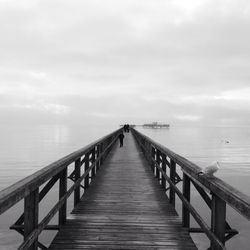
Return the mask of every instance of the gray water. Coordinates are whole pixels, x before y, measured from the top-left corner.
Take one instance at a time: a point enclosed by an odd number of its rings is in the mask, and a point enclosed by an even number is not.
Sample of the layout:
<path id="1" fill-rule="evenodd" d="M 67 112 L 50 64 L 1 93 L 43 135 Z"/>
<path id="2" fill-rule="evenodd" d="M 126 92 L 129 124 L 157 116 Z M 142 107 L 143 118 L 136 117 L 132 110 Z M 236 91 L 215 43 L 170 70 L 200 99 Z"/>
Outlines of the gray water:
<path id="1" fill-rule="evenodd" d="M 71 152 L 80 148 L 118 128 L 117 126 L 104 127 L 102 126 L 92 127 L 61 125 L 17 126 L 7 126 L 1 125 L 0 130 L 0 190 L 8 186 Z M 198 127 L 172 127 L 169 129 L 145 129 L 138 127 L 139 130 L 158 142 L 179 154 L 191 160 L 200 166 L 205 167 L 213 161 L 219 161 L 220 165 L 220 169 L 215 175 L 250 196 L 250 128 L 246 128 Z M 16 249 L 22 238 L 15 232 L 8 230 L 9 226 L 17 219 L 22 210 L 23 205 L 21 202 L 4 214 L 0 216 L 0 249 L 7 250 Z M 249 249 L 250 241 L 249 237 L 250 233 L 250 223 L 245 219 L 230 208 L 228 208 L 227 218 L 230 225 L 241 232 L 227 244 L 228 250 L 241 249 L 245 250 Z M 198 195 L 194 193 L 192 200 L 193 205 L 200 211 L 205 220 L 209 221 L 209 212 L 204 203 L 199 199 Z M 41 206 L 41 217 L 47 209 L 51 208 L 57 191 L 53 191 Z M 193 235 L 194 239 L 201 249 L 206 249 L 208 242 L 205 236 L 197 235 Z M 48 239 L 53 237 L 53 233 L 48 236 L 45 232 L 41 237 L 41 241 L 48 245 Z M 180 211 L 181 205 L 178 201 L 176 210 Z"/>

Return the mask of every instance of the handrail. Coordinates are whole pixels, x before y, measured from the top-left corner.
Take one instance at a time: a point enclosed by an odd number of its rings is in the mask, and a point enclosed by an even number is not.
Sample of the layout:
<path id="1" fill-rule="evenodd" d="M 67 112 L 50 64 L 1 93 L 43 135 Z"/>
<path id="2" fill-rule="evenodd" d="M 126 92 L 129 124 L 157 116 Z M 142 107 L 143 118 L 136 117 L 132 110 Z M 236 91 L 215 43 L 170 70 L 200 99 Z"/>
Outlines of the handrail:
<path id="1" fill-rule="evenodd" d="M 216 177 L 201 173 L 201 168 L 192 162 L 177 154 L 143 134 L 132 128 L 131 130 L 143 152 L 150 164 L 155 175 L 166 191 L 169 190 L 169 199 L 171 204 L 175 205 L 175 194 L 177 194 L 181 200 L 183 205 L 183 210 L 182 214 L 183 226 L 188 227 L 190 232 L 205 232 L 211 242 L 211 249 L 224 249 L 225 240 L 226 241 L 238 233 L 236 230 L 232 229 L 226 221 L 226 203 L 250 221 L 250 197 L 244 194 L 238 190 Z M 211 230 L 190 203 L 190 184 L 192 183 L 211 210 Z M 183 174 L 183 185 L 182 183 L 183 193 L 178 189 L 176 185 L 181 179 L 176 171 L 176 165 L 179 165 Z M 190 213 L 192 215 L 201 228 L 190 228 Z M 167 174 L 166 167 L 169 167 L 170 171 L 170 178 Z M 166 180 L 170 186 L 167 189 L 166 185 Z M 207 194 L 210 193 L 211 197 Z"/>
<path id="2" fill-rule="evenodd" d="M 49 230 L 54 229 L 58 230 L 60 226 L 64 224 L 66 220 L 66 202 L 69 196 L 74 192 L 74 206 L 80 201 L 80 187 L 88 188 L 91 179 L 93 179 L 97 171 L 110 151 L 112 147 L 117 140 L 121 129 L 119 129 L 86 146 L 60 159 L 5 189 L 0 192 L 0 215 L 13 206 L 19 201 L 24 199 L 24 212 L 17 221 L 11 228 L 24 235 L 24 241 L 18 249 L 37 249 L 38 245 L 42 249 L 47 249 L 44 245 L 37 240 L 39 235 L 43 229 L 49 228 Z M 59 179 L 59 200 L 56 204 L 42 220 L 39 224 L 38 220 L 38 209 L 39 203 L 46 195 Z M 59 226 L 53 225 L 47 226 L 49 222 L 59 210 Z M 68 177 L 67 174 L 68 166 L 73 163 L 75 163 L 74 171 Z M 67 180 L 68 178 L 75 182 L 68 190 L 67 187 Z M 47 183 L 39 193 L 39 186 L 47 182 Z M 84 167 L 84 172 L 81 176 L 81 167 Z M 84 186 L 80 184 L 84 180 Z"/>
<path id="3" fill-rule="evenodd" d="M 165 153 L 179 165 L 183 170 L 191 178 L 198 184 L 202 186 L 215 193 L 229 205 L 239 212 L 242 215 L 250 221 L 250 197 L 246 195 L 232 186 L 228 184 L 222 180 L 216 177 L 205 174 L 200 174 L 202 169 L 197 165 L 183 157 L 175 153 L 164 146 L 154 141 L 150 138 L 144 135 L 137 131 L 136 132 L 141 136 L 150 141 L 155 148 L 160 150 Z"/>
<path id="4" fill-rule="evenodd" d="M 59 173 L 66 167 L 72 163 L 77 159 L 87 153 L 90 152 L 92 147 L 97 144 L 103 141 L 119 131 L 121 130 L 119 128 L 118 130 L 101 138 L 101 139 L 97 140 L 78 150 L 52 163 L 31 175 L 19 181 L 7 188 L 0 191 L 0 215 L 7 210 L 44 183 L 52 177 Z"/>

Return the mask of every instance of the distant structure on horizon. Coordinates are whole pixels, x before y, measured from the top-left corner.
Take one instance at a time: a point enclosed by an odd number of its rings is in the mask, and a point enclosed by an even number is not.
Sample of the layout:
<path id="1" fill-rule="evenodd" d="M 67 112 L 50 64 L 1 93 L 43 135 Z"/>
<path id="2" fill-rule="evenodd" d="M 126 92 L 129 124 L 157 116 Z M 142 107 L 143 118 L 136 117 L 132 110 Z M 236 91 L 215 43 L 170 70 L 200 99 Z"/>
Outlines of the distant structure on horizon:
<path id="1" fill-rule="evenodd" d="M 143 124 L 143 127 L 148 128 L 168 128 L 171 126 L 168 124 L 161 123 L 155 122 L 151 122 L 153 123 L 149 123 Z"/>

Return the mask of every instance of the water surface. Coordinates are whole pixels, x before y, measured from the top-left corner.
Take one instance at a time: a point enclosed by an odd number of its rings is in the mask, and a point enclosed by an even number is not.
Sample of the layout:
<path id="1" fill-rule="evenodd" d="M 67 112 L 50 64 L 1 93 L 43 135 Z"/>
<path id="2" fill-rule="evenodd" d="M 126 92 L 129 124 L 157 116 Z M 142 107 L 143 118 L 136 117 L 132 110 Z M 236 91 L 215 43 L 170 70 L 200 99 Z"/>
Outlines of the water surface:
<path id="1" fill-rule="evenodd" d="M 0 125 L 0 189 L 2 189 L 66 155 L 117 129 L 117 126 L 97 126 L 93 127 L 85 126 L 51 125 L 28 126 L 14 125 L 8 126 Z M 203 168 L 214 161 L 219 161 L 220 165 L 220 169 L 215 175 L 224 180 L 243 192 L 250 195 L 250 128 L 232 128 L 210 127 L 205 128 L 189 127 L 171 127 L 168 129 L 145 129 L 138 127 L 137 129 L 175 152 L 191 160 Z M 16 206 L 4 214 L 0 216 L 0 249 L 7 250 L 16 249 L 22 238 L 15 232 L 8 230 L 9 226 L 17 219 L 22 210 L 23 204 L 21 203 Z M 240 234 L 232 239 L 227 245 L 230 250 L 237 249 L 248 250 L 250 243 L 250 223 L 228 207 L 228 220 L 230 225 L 240 231 Z M 202 214 L 209 224 L 209 212 L 205 205 L 195 193 L 192 198 L 192 203 Z M 51 208 L 57 194 L 55 190 L 41 207 L 41 214 L 44 214 L 47 207 Z M 206 237 L 200 237 L 200 235 L 194 237 L 200 249 L 206 249 L 207 243 Z M 43 234 L 41 238 L 44 242 L 48 244 L 49 235 Z M 177 210 L 180 211 L 180 202 L 177 202 Z"/>

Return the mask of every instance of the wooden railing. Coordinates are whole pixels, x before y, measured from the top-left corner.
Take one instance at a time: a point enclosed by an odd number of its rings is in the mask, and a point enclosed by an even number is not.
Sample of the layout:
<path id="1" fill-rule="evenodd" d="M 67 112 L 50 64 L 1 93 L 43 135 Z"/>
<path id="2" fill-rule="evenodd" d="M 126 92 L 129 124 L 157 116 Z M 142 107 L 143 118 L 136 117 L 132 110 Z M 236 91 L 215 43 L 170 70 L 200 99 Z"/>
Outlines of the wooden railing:
<path id="1" fill-rule="evenodd" d="M 205 174 L 202 174 L 200 167 L 188 160 L 175 153 L 134 129 L 131 129 L 134 136 L 149 163 L 156 178 L 158 179 L 159 183 L 168 193 L 169 202 L 175 207 L 175 197 L 177 194 L 182 202 L 182 220 L 183 226 L 188 228 L 189 232 L 198 233 L 205 233 L 210 241 L 210 249 L 214 250 L 225 249 L 225 242 L 238 233 L 238 232 L 230 227 L 226 220 L 226 203 L 247 219 L 250 220 L 250 198 L 216 177 Z M 207 205 L 211 210 L 211 226 L 209 226 L 191 204 L 190 200 L 191 192 L 191 183 L 193 185 Z M 191 214 L 200 227 L 201 228 L 190 228 L 190 215 Z M 181 179 L 176 169 L 177 164 L 179 166 L 183 176 Z M 182 191 L 176 186 L 182 180 Z M 167 174 L 167 168 L 169 168 L 169 177 Z"/>
<path id="2" fill-rule="evenodd" d="M 72 153 L 40 170 L 33 174 L 0 192 L 0 215 L 13 206 L 19 201 L 24 199 L 24 212 L 10 228 L 15 230 L 24 236 L 24 240 L 18 249 L 25 249 L 34 250 L 38 248 L 43 249 L 47 249 L 38 239 L 39 234 L 44 230 L 57 230 L 66 222 L 67 210 L 67 200 L 74 191 L 74 207 L 80 200 L 80 188 L 86 189 L 102 164 L 117 139 L 121 129 L 120 129 L 100 139 L 77 151 Z M 59 181 L 59 200 L 44 218 L 39 223 L 39 203 L 48 193 L 54 185 L 54 184 Z M 58 225 L 47 225 L 58 211 Z M 73 163 L 74 165 L 73 171 L 68 177 L 68 166 Z M 73 184 L 69 189 L 67 179 L 73 180 Z M 44 183 L 44 185 L 40 191 L 38 190 Z"/>

